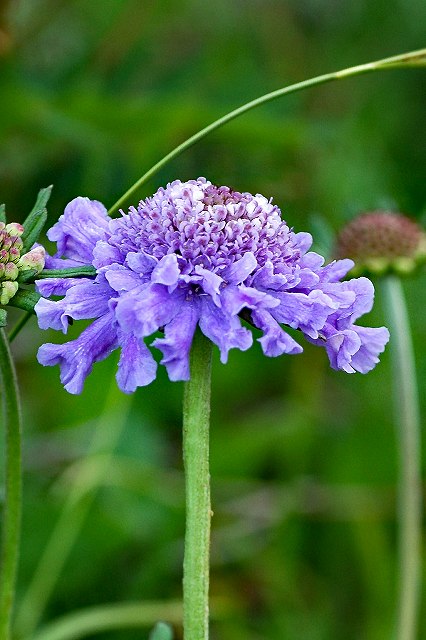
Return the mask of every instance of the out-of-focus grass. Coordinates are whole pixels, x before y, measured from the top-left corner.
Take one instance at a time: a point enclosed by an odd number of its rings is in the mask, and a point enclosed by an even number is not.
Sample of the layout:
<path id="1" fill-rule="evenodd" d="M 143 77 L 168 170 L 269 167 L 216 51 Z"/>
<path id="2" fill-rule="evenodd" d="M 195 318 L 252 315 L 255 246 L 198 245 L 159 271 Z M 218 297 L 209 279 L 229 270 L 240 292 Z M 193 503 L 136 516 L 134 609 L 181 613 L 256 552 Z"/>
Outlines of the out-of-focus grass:
<path id="1" fill-rule="evenodd" d="M 349 0 L 344 7 L 331 0 L 256 0 L 208 4 L 194 0 L 145 3 L 134 0 L 73 1 L 17 0 L 0 4 L 0 199 L 13 219 L 23 219 L 40 187 L 55 183 L 49 210 L 51 223 L 75 195 L 86 195 L 110 206 L 151 164 L 192 133 L 235 106 L 266 91 L 331 70 L 424 46 L 425 4 L 417 0 L 408 3 Z M 395 594 L 395 453 L 388 353 L 372 374 L 350 376 L 330 371 L 323 352 L 307 344 L 302 356 L 265 359 L 258 345 L 246 353 L 231 353 L 228 365 L 214 364 L 211 459 L 213 491 L 212 595 L 232 604 L 212 621 L 212 638 L 223 640 L 264 640 L 268 638 L 315 640 L 381 640 L 392 636 Z M 359 211 L 389 204 L 420 218 L 424 209 L 425 185 L 424 70 L 394 71 L 322 87 L 261 108 L 226 126 L 170 164 L 142 191 L 141 198 L 169 180 L 204 175 L 215 182 L 274 197 L 291 226 L 313 231 L 312 218 L 319 213 L 334 231 Z M 135 394 L 125 430 L 44 613 L 45 622 L 80 607 L 133 600 L 175 600 L 180 597 L 184 523 L 181 451 L 181 384 L 170 383 L 162 370 L 155 383 Z M 81 397 L 71 397 L 62 390 L 57 369 L 43 369 L 34 361 L 38 344 L 61 337 L 40 333 L 31 321 L 14 345 L 25 404 L 25 505 L 19 595 L 24 596 L 45 545 L 67 498 L 69 486 L 86 452 L 114 370 L 113 360 L 96 365 Z M 406 282 L 417 355 L 423 412 L 426 380 L 424 306 L 426 274 Z M 149 628 L 99 634 L 101 640 L 148 638 Z M 369 324 L 384 324 L 379 292 Z"/>

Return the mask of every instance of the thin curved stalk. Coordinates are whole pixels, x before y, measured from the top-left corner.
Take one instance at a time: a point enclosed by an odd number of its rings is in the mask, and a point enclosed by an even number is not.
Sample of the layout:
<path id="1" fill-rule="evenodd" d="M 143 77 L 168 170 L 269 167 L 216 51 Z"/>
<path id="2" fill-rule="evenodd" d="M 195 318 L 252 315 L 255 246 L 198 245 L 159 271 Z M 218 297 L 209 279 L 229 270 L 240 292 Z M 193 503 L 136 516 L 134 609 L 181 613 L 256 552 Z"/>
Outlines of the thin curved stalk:
<path id="1" fill-rule="evenodd" d="M 43 627 L 31 640 L 76 640 L 104 632 L 120 629 L 150 627 L 159 619 L 164 619 L 173 624 L 181 624 L 182 618 L 182 601 L 153 602 L 142 602 L 111 604 L 75 611 Z"/>
<path id="2" fill-rule="evenodd" d="M 18 384 L 13 360 L 11 355 L 7 338 L 4 330 L 0 328 L 0 377 L 2 393 L 5 437 L 5 497 L 3 513 L 2 540 L 0 555 L 1 566 L 0 585 L 0 639 L 9 640 L 11 631 L 11 620 L 13 611 L 16 577 L 19 553 L 21 514 L 22 492 L 21 415 Z"/>
<path id="3" fill-rule="evenodd" d="M 233 110 L 196 133 L 166 155 L 145 173 L 119 198 L 109 210 L 110 215 L 114 212 L 144 184 L 161 169 L 173 159 L 215 130 L 250 110 L 281 97 L 315 86 L 321 85 L 329 82 L 359 75 L 379 70 L 409 66 L 421 66 L 426 64 L 426 48 L 415 51 L 398 55 L 334 72 L 325 74 L 273 91 L 255 99 Z"/>
<path id="4" fill-rule="evenodd" d="M 421 471 L 420 416 L 414 352 L 408 315 L 401 280 L 395 276 L 388 276 L 384 282 L 385 297 L 387 305 L 388 321 L 390 326 L 393 361 L 393 391 L 399 455 L 398 517 L 399 533 L 399 589 L 397 615 L 397 640 L 415 640 L 417 636 L 419 605 L 420 601 L 422 499 L 421 494 Z"/>
<path id="5" fill-rule="evenodd" d="M 183 416 L 183 445 L 186 493 L 186 522 L 183 587 L 184 595 L 184 640 L 207 640 L 209 635 L 209 569 L 211 512 L 210 497 L 209 453 L 209 430 L 212 344 L 197 328 L 193 341 L 190 359 L 191 378 L 185 385 Z"/>

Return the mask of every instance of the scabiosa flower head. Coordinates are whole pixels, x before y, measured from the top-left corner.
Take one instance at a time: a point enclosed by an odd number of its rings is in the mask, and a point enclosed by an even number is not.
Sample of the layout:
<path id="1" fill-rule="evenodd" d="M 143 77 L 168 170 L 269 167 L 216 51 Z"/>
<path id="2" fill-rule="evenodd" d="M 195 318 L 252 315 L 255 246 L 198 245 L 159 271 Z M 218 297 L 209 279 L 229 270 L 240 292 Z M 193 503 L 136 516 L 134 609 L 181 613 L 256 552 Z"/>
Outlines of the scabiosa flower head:
<path id="1" fill-rule="evenodd" d="M 46 265 L 51 268 L 92 264 L 97 269 L 95 278 L 55 278 L 36 282 L 43 297 L 36 306 L 40 327 L 67 330 L 71 319 L 96 319 L 76 340 L 61 345 L 44 344 L 37 357 L 43 365 L 60 364 L 62 382 L 70 393 L 79 393 L 94 362 L 103 359 L 114 349 L 121 348 L 117 379 L 120 388 L 127 393 L 150 383 L 156 376 L 156 363 L 144 339 L 160 331 L 150 346 L 159 349 L 171 380 L 187 380 L 189 376 L 189 353 L 196 326 L 219 347 L 222 362 L 226 362 L 230 348 L 249 349 L 253 340 L 251 331 L 241 324 L 241 316 L 262 331 L 259 341 L 265 355 L 295 354 L 302 351 L 301 346 L 282 328 L 281 324 L 300 330 L 310 341 L 326 347 L 333 368 L 366 373 L 373 368 L 389 337 L 387 329 L 358 327 L 353 323 L 372 306 L 374 293 L 372 283 L 364 277 L 341 283 L 342 278 L 354 264 L 351 260 L 342 260 L 323 266 L 324 258 L 308 250 L 313 240 L 308 233 L 294 233 L 281 218 L 279 209 L 261 195 L 235 192 L 226 187 L 216 187 L 203 178 L 186 182 L 174 181 L 117 219 L 109 220 L 103 204 L 78 197 L 70 203 L 56 225 L 48 233 L 48 238 L 57 242 L 58 252 Z M 64 297 L 58 301 L 47 300 L 51 295 Z"/>
<path id="2" fill-rule="evenodd" d="M 419 264 L 426 260 L 426 234 L 418 224 L 403 214 L 384 211 L 374 211 L 359 215 L 343 228 L 338 237 L 336 248 L 337 257 L 346 256 L 352 258 L 355 262 L 354 272 L 380 274 L 392 271 L 401 274 L 405 274 L 413 272 Z"/>

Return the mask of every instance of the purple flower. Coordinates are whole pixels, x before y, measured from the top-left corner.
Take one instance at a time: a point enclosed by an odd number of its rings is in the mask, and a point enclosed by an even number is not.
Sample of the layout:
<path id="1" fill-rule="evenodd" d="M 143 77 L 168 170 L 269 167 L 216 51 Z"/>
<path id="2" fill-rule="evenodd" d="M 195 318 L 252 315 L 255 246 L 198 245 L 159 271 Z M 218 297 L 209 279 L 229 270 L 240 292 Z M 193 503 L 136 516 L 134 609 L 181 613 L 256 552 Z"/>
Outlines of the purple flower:
<path id="1" fill-rule="evenodd" d="M 309 233 L 294 233 L 281 218 L 279 209 L 261 195 L 235 192 L 226 187 L 217 187 L 202 178 L 185 182 L 175 181 L 117 219 L 110 220 L 102 204 L 80 197 L 73 200 L 48 234 L 49 239 L 57 241 L 58 253 L 47 261 L 48 269 L 93 264 L 97 274 L 94 278 L 48 279 L 36 282 L 43 298 L 35 305 L 40 327 L 58 329 L 66 333 L 70 320 L 96 319 L 76 340 L 61 345 L 45 344 L 39 349 L 38 360 L 43 365 L 61 364 L 61 381 L 70 393 L 80 393 L 94 362 L 103 359 L 116 348 L 121 348 L 117 377 L 119 388 L 128 393 L 151 382 L 156 376 L 156 363 L 144 339 L 160 330 L 161 334 L 150 345 L 161 350 L 170 380 L 187 380 L 189 376 L 189 354 L 194 333 L 198 325 L 203 333 L 219 347 L 222 363 L 226 362 L 230 348 L 249 349 L 253 340 L 251 331 L 240 322 L 243 317 L 263 332 L 259 340 L 265 356 L 301 353 L 302 347 L 282 328 L 282 324 L 300 330 L 310 342 L 326 347 L 332 368 L 365 373 L 374 367 L 389 338 L 387 328 L 359 328 L 353 322 L 371 309 L 375 291 L 366 277 L 340 282 L 353 265 L 352 260 L 340 260 L 323 267 L 324 259 L 314 252 L 307 252 L 313 242 Z M 64 297 L 56 301 L 47 299 L 51 295 Z"/>

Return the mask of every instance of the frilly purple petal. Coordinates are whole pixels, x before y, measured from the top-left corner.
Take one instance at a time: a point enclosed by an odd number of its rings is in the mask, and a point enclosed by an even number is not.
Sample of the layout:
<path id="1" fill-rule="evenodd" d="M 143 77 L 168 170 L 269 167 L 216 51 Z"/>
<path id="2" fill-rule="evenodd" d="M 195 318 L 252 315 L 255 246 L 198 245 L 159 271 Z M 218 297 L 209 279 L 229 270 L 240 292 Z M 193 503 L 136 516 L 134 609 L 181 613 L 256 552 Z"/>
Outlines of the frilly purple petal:
<path id="1" fill-rule="evenodd" d="M 92 201 L 87 198 L 77 197 L 67 205 L 63 214 L 58 221 L 47 233 L 49 240 L 57 242 L 57 256 L 72 259 L 84 264 L 91 264 L 93 259 L 93 251 L 96 244 L 99 240 L 106 240 L 109 236 L 109 220 L 106 209 L 100 202 Z"/>

